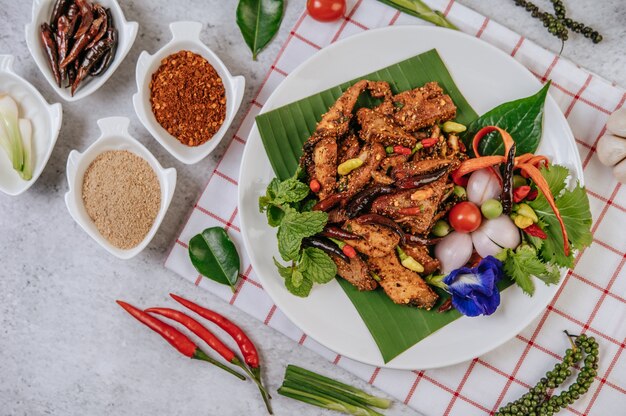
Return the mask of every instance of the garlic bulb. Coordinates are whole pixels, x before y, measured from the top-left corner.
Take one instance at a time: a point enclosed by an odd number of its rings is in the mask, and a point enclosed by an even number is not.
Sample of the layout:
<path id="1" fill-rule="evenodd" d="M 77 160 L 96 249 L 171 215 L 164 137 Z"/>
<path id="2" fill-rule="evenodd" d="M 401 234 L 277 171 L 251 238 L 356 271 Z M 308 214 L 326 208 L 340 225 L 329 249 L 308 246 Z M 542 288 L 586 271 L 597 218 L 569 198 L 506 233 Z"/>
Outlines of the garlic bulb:
<path id="1" fill-rule="evenodd" d="M 607 133 L 600 138 L 597 147 L 597 151 L 598 157 L 602 164 L 613 167 L 613 174 L 619 182 L 626 183 L 626 106 L 612 113 L 607 123 Z"/>

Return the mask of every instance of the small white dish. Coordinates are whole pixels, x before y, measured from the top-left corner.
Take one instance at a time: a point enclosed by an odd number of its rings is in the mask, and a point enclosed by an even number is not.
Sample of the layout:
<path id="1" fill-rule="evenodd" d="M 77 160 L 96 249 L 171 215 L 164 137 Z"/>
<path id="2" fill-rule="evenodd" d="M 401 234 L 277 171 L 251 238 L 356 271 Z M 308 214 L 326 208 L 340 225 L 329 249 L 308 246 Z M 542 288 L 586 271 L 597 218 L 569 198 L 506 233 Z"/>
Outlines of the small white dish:
<path id="1" fill-rule="evenodd" d="M 12 196 L 18 195 L 26 191 L 38 179 L 49 159 L 58 137 L 62 122 L 62 108 L 60 103 L 48 104 L 44 98 L 35 87 L 14 72 L 13 67 L 14 57 L 10 55 L 0 55 L 0 95 L 8 94 L 18 103 L 19 111 L 19 117 L 29 119 L 32 125 L 33 131 L 32 136 L 34 159 L 33 177 L 27 181 L 23 180 L 12 167 L 9 159 L 4 151 L 0 151 L 0 191 Z"/>
<path id="2" fill-rule="evenodd" d="M 129 119 L 125 117 L 110 117 L 97 120 L 102 135 L 82 153 L 72 149 L 69 155 L 67 165 L 67 176 L 69 189 L 65 196 L 66 205 L 72 217 L 94 240 L 112 254 L 122 259 L 129 259 L 141 252 L 153 238 L 160 225 L 171 202 L 175 189 L 177 174 L 174 168 L 164 169 L 150 151 L 128 133 Z M 157 216 L 150 230 L 141 243 L 130 249 L 120 249 L 114 246 L 102 236 L 87 213 L 82 200 L 82 192 L 83 178 L 86 170 L 94 159 L 104 151 L 125 150 L 132 152 L 146 160 L 154 171 L 159 181 L 161 190 L 161 205 Z"/>
<path id="3" fill-rule="evenodd" d="M 32 21 L 25 27 L 27 47 L 40 70 L 53 89 L 66 101 L 77 101 L 91 94 L 100 88 L 111 76 L 116 70 L 124 59 L 134 43 L 138 30 L 138 22 L 128 22 L 125 18 L 121 8 L 116 0 L 97 0 L 103 7 L 110 8 L 113 17 L 114 25 L 118 32 L 118 44 L 115 56 L 110 66 L 102 75 L 95 77 L 89 76 L 81 83 L 74 96 L 71 96 L 69 88 L 59 88 L 55 81 L 40 40 L 40 27 L 42 23 L 49 21 L 51 13 L 55 0 L 34 0 L 32 8 Z"/>
<path id="4" fill-rule="evenodd" d="M 186 164 L 195 164 L 210 154 L 217 146 L 224 136 L 240 106 L 245 88 L 245 78 L 241 76 L 233 76 L 216 54 L 200 41 L 200 34 L 203 24 L 196 22 L 177 22 L 169 24 L 173 39 L 151 56 L 144 50 L 140 55 L 137 63 L 136 72 L 137 93 L 133 95 L 133 102 L 136 113 L 141 122 L 157 141 L 177 159 Z M 215 69 L 223 81 L 226 97 L 226 115 L 223 124 L 211 139 L 201 145 L 192 147 L 183 144 L 164 129 L 157 121 L 152 111 L 150 100 L 150 85 L 152 74 L 156 72 L 164 58 L 181 50 L 188 50 L 204 57 Z"/>

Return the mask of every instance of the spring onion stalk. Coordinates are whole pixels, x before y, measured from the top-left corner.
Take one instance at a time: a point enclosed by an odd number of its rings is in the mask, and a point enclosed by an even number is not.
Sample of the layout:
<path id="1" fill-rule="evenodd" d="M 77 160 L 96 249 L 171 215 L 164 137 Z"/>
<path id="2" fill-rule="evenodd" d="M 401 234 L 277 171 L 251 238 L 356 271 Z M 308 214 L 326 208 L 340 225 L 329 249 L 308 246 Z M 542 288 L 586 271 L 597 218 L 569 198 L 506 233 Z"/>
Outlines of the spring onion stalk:
<path id="1" fill-rule="evenodd" d="M 312 391 L 325 394 L 327 396 L 333 397 L 349 404 L 354 404 L 364 406 L 371 406 L 385 409 L 389 407 L 391 403 L 390 400 L 370 395 L 361 390 L 302 368 L 297 366 L 289 365 L 286 372 L 285 381 L 289 387 L 294 387 L 294 384 L 302 389 L 311 393 Z"/>
<path id="2" fill-rule="evenodd" d="M 397 9 L 403 12 L 434 24 L 438 26 L 455 30 L 459 29 L 446 19 L 446 18 L 440 11 L 434 11 L 421 0 L 378 0 L 380 2 Z"/>
<path id="3" fill-rule="evenodd" d="M 316 393 L 310 393 L 289 387 L 281 387 L 278 389 L 278 393 L 284 396 L 307 403 L 313 405 L 331 410 L 337 411 L 351 415 L 360 416 L 382 416 L 381 414 L 370 409 L 363 407 L 353 405 L 334 398 L 330 398 L 322 396 Z"/>
<path id="4" fill-rule="evenodd" d="M 19 119 L 17 103 L 8 95 L 0 96 L 0 145 L 5 151 L 11 162 L 13 169 L 17 171 L 23 179 L 28 180 L 32 178 L 33 161 L 32 158 L 32 127 L 30 121 L 23 119 Z"/>

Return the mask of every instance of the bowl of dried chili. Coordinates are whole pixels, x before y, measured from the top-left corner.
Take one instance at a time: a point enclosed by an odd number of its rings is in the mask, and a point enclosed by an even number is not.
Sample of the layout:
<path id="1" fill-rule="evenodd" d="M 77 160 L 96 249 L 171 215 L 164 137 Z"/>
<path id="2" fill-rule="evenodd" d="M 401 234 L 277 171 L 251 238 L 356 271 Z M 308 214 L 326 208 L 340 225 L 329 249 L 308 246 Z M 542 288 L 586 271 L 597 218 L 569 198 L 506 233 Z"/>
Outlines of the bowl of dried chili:
<path id="1" fill-rule="evenodd" d="M 133 102 L 136 113 L 143 125 L 161 145 L 180 161 L 186 164 L 197 163 L 212 152 L 224 136 L 241 104 L 245 87 L 245 79 L 241 76 L 233 76 L 216 54 L 200 41 L 201 23 L 195 22 L 177 22 L 170 24 L 173 39 L 151 56 L 144 50 L 139 57 L 136 69 L 137 92 L 133 95 Z"/>

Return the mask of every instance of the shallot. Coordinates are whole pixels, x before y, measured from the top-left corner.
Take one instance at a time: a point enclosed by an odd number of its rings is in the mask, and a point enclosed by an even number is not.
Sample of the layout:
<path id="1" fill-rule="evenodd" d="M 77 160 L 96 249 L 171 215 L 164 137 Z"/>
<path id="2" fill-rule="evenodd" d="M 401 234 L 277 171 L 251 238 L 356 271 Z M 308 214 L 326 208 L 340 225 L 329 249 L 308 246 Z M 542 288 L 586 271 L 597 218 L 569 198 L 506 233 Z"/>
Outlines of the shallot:
<path id="1" fill-rule="evenodd" d="M 499 177 L 497 175 L 492 169 L 484 168 L 473 172 L 470 177 L 466 188 L 468 200 L 480 206 L 487 200 L 499 198 L 502 192 L 502 188 Z"/>
<path id="2" fill-rule="evenodd" d="M 465 265 L 469 260 L 472 254 L 472 239 L 469 234 L 465 233 L 453 232 L 448 235 L 439 243 L 435 246 L 435 257 L 441 262 L 441 271 L 443 274 L 447 274 L 456 269 Z"/>
<path id="3" fill-rule="evenodd" d="M 494 256 L 500 252 L 504 248 L 515 248 L 521 243 L 520 231 L 507 215 L 503 215 L 497 218 L 483 221 L 482 225 L 476 231 L 471 234 L 471 239 L 475 249 L 481 257 Z"/>

